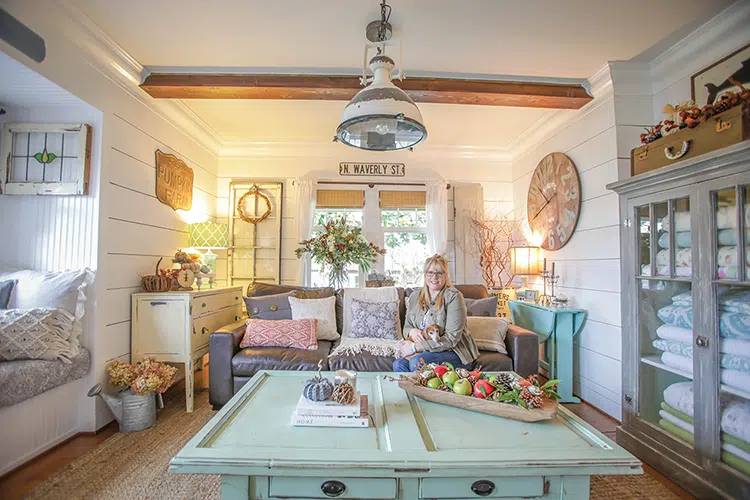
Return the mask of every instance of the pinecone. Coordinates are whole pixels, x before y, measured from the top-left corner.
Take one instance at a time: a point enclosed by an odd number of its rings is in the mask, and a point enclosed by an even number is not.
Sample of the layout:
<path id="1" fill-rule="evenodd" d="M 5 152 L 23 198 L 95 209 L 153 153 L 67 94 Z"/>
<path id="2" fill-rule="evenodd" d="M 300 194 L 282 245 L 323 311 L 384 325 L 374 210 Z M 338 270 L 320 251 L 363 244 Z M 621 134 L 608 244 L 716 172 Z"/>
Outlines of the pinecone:
<path id="1" fill-rule="evenodd" d="M 536 396 L 527 390 L 523 390 L 520 394 L 520 398 L 524 400 L 530 409 L 535 408 L 540 408 L 542 405 L 542 400 L 540 396 Z"/>
<path id="2" fill-rule="evenodd" d="M 469 378 L 470 376 L 470 372 L 467 370 L 463 368 L 459 368 L 455 370 L 459 377 L 462 378 Z"/>
<path id="3" fill-rule="evenodd" d="M 495 401 L 500 401 L 501 398 L 503 394 L 502 393 L 500 390 L 496 390 L 491 394 L 490 395 L 488 399 Z"/>
<path id="4" fill-rule="evenodd" d="M 340 383 L 335 389 L 333 393 L 332 398 L 335 402 L 346 405 L 351 404 L 355 401 L 356 397 L 355 391 L 353 386 L 347 383 Z"/>
<path id="5" fill-rule="evenodd" d="M 452 389 L 446 385 L 445 384 L 441 384 L 438 388 L 440 390 L 447 392 L 452 392 Z"/>
<path id="6" fill-rule="evenodd" d="M 512 390 L 512 384 L 514 380 L 514 377 L 507 373 L 501 373 L 496 376 L 495 382 L 495 386 L 499 392 L 507 392 Z"/>
<path id="7" fill-rule="evenodd" d="M 420 376 L 418 376 L 413 379 L 414 384 L 418 386 L 426 386 L 427 382 L 427 379 Z"/>
<path id="8" fill-rule="evenodd" d="M 469 375 L 467 378 L 472 385 L 473 386 L 477 381 L 476 377 L 472 375 Z"/>

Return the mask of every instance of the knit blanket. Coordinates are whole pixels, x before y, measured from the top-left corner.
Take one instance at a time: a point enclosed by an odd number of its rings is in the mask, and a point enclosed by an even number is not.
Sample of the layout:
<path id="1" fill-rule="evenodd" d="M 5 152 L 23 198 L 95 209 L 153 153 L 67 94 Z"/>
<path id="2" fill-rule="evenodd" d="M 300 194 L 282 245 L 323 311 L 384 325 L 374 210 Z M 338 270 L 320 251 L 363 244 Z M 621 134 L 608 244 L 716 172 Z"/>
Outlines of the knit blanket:
<path id="1" fill-rule="evenodd" d="M 398 293 L 395 287 L 383 287 L 379 288 L 347 288 L 344 293 L 344 313 L 342 334 L 340 342 L 330 355 L 355 355 L 365 352 L 376 356 L 399 357 L 404 340 L 392 340 L 366 337 L 362 338 L 352 338 L 349 334 L 351 330 L 351 305 L 353 299 L 369 302 L 390 302 L 399 300 Z M 400 321 L 398 321 L 398 335 L 402 336 Z"/>

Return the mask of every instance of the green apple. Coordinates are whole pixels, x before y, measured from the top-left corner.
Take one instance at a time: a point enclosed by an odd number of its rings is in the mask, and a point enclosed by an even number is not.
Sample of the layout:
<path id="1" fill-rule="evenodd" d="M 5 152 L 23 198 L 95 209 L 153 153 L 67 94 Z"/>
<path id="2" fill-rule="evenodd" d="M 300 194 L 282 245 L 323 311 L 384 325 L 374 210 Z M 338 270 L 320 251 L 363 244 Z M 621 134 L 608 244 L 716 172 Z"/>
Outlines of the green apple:
<path id="1" fill-rule="evenodd" d="M 457 381 L 453 385 L 453 392 L 457 394 L 464 395 L 471 395 L 473 387 L 470 381 L 466 379 L 462 379 Z"/>
<path id="2" fill-rule="evenodd" d="M 432 389 L 436 389 L 441 385 L 441 381 L 438 377 L 434 377 L 432 378 L 427 380 L 426 385 L 427 387 Z"/>
<path id="3" fill-rule="evenodd" d="M 452 388 L 454 383 L 460 379 L 459 375 L 454 371 L 450 371 L 445 373 L 442 377 L 442 382 L 447 386 Z"/>
<path id="4" fill-rule="evenodd" d="M 496 386 L 497 375 L 491 375 L 488 380 L 488 381 L 492 386 Z"/>

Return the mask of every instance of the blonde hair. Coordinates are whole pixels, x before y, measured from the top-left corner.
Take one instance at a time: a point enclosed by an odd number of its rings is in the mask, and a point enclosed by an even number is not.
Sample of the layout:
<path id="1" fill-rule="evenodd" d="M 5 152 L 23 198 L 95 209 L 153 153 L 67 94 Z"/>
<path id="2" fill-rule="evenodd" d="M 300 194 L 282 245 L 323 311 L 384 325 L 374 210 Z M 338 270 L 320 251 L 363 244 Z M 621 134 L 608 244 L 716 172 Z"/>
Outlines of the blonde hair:
<path id="1" fill-rule="evenodd" d="M 445 273 L 445 283 L 435 300 L 436 309 L 442 307 L 443 303 L 443 293 L 446 288 L 453 286 L 450 279 L 448 261 L 442 255 L 436 254 L 426 259 L 423 271 L 424 275 L 433 268 L 437 268 Z M 418 305 L 421 310 L 426 311 L 429 309 L 430 302 L 429 297 L 430 297 L 426 278 L 425 282 L 419 293 L 418 300 Z"/>

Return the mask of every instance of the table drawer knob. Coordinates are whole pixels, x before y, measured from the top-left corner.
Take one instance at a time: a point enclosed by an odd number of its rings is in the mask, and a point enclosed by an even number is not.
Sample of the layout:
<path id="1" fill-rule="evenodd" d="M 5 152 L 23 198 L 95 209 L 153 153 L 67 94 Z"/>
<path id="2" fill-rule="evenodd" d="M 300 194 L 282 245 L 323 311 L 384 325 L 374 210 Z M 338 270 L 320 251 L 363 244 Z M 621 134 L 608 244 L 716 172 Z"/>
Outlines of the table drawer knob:
<path id="1" fill-rule="evenodd" d="M 205 334 L 209 332 L 209 329 L 207 327 L 203 327 L 201 331 L 203 335 L 204 334 Z"/>
<path id="2" fill-rule="evenodd" d="M 472 492 L 479 496 L 489 496 L 495 489 L 495 485 L 492 481 L 486 480 L 478 480 L 473 483 L 471 487 Z"/>
<path id="3" fill-rule="evenodd" d="M 321 489 L 324 494 L 329 497 L 337 497 L 341 495 L 345 492 L 346 488 L 345 484 L 339 481 L 334 480 L 330 480 L 325 482 L 321 485 Z"/>

